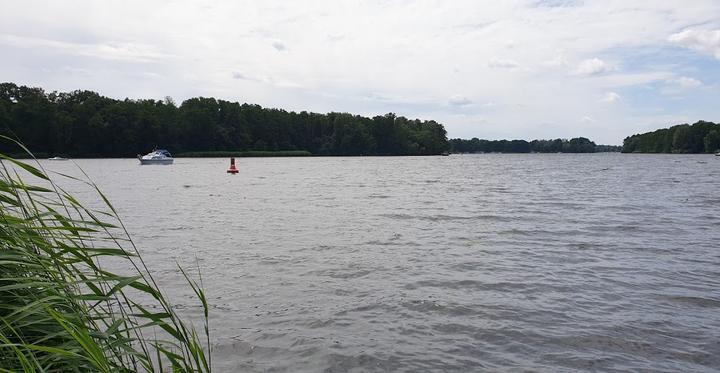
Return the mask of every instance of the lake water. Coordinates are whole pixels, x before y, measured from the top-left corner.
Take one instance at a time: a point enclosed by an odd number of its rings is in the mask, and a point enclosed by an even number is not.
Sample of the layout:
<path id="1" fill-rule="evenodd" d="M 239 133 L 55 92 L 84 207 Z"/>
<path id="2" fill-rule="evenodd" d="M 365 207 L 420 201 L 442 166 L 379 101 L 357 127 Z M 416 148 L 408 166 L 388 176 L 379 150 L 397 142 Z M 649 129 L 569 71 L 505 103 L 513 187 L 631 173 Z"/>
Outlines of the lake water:
<path id="1" fill-rule="evenodd" d="M 238 159 L 239 175 L 226 175 L 228 159 L 177 159 L 173 166 L 139 166 L 136 159 L 76 161 L 112 200 L 152 270 L 174 302 L 190 314 L 199 311 L 174 262 L 192 269 L 199 264 L 210 303 L 214 366 L 219 372 L 472 371 L 716 371 L 720 366 L 720 158 L 709 155 L 534 154 L 520 155 L 484 154 L 443 157 L 272 158 Z M 72 162 L 42 162 L 50 170 L 67 171 L 73 168 Z"/>

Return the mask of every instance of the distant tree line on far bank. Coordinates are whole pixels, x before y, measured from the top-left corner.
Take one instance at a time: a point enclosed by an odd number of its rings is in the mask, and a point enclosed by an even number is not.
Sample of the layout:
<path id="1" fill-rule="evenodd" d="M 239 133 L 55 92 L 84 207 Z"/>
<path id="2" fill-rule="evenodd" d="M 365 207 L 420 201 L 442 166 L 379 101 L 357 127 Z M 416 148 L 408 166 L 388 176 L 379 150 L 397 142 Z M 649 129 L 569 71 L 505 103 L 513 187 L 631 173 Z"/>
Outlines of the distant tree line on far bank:
<path id="1" fill-rule="evenodd" d="M 468 139 L 450 139 L 451 152 L 458 153 L 558 153 L 558 152 L 567 153 L 620 152 L 621 146 L 602 145 L 598 145 L 586 138 L 582 137 L 569 139 L 539 140 L 525 141 L 527 140 L 484 140 L 476 138 Z"/>
<path id="2" fill-rule="evenodd" d="M 631 136 L 627 137 L 624 141 L 622 152 L 627 153 L 712 153 L 720 150 L 720 124 L 704 121 L 699 121 L 692 125 L 686 124 L 676 125 L 669 128 L 660 129 L 655 131 Z"/>
<path id="3" fill-rule="evenodd" d="M 444 126 L 432 120 L 413 120 L 390 113 L 370 118 L 346 113 L 291 112 L 254 105 L 202 97 L 191 98 L 177 105 L 169 96 L 162 100 L 146 99 L 112 99 L 91 91 L 45 92 L 42 88 L 0 83 L 0 133 L 18 139 L 36 154 L 78 157 L 131 157 L 158 147 L 168 149 L 175 154 L 190 156 L 224 156 L 228 154 L 281 155 L 435 155 L 447 152 L 464 153 L 492 152 L 521 153 L 539 152 L 544 153 L 586 153 L 610 151 L 620 151 L 620 147 L 596 144 L 586 138 L 543 140 L 512 140 L 448 139 Z M 18 151 L 6 143 L 0 145 L 0 152 L 10 153 Z"/>
<path id="4" fill-rule="evenodd" d="M 174 153 L 240 151 L 304 151 L 316 155 L 427 155 L 440 154 L 450 149 L 444 126 L 434 121 L 413 120 L 391 113 L 371 118 L 345 113 L 320 114 L 303 111 L 299 113 L 202 97 L 187 99 L 178 106 L 169 97 L 163 100 L 146 99 L 134 100 L 130 99 L 118 100 L 102 96 L 95 92 L 83 90 L 63 93 L 47 92 L 40 88 L 21 86 L 11 83 L 1 83 L 0 88 L 0 133 L 19 139 L 34 152 L 75 157 L 128 157 L 149 151 L 156 147 L 167 148 Z M 7 153 L 17 149 L 0 149 Z"/>

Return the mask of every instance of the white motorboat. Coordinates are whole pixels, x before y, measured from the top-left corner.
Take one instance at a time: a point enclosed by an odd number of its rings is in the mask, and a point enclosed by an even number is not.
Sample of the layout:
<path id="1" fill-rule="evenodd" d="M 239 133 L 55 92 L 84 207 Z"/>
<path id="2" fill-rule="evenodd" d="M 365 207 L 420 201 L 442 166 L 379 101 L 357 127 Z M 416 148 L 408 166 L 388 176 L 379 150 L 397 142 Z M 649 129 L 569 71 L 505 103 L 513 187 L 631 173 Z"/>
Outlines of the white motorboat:
<path id="1" fill-rule="evenodd" d="M 137 155 L 141 165 L 167 165 L 172 164 L 174 160 L 171 155 L 167 150 L 161 149 L 157 149 L 143 156 Z"/>
<path id="2" fill-rule="evenodd" d="M 54 156 L 56 157 L 48 158 L 48 160 L 57 161 L 65 161 L 68 159 L 66 158 L 60 157 L 58 156 Z"/>

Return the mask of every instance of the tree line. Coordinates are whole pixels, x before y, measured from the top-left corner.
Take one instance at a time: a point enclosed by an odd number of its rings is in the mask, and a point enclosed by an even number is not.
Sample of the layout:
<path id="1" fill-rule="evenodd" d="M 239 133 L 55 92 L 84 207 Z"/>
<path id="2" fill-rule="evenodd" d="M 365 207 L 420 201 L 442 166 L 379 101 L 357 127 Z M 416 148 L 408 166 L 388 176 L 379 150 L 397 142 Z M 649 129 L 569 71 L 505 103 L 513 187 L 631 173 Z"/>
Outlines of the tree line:
<path id="1" fill-rule="evenodd" d="M 203 97 L 190 98 L 177 106 L 169 96 L 163 100 L 145 99 L 112 99 L 91 91 L 79 90 L 68 92 L 45 92 L 42 88 L 22 86 L 3 82 L 0 86 L 0 133 L 19 139 L 34 152 L 75 157 L 128 157 L 151 150 L 156 147 L 166 148 L 175 153 L 225 151 L 307 151 L 314 155 L 427 155 L 440 154 L 450 149 L 444 125 L 431 120 L 413 120 L 391 113 L 371 118 L 345 113 L 332 113 L 322 114 L 303 111 L 299 113 Z M 8 144 L 0 143 L 0 151 L 12 152 Z"/>
<path id="2" fill-rule="evenodd" d="M 687 124 L 682 124 L 646 133 L 633 135 L 624 139 L 622 152 L 627 153 L 709 153 L 720 151 L 720 124 L 706 121 L 699 121 L 691 125 Z"/>
<path id="3" fill-rule="evenodd" d="M 524 140 L 485 140 L 474 138 L 468 140 L 456 138 L 450 140 L 451 151 L 457 153 L 487 153 L 491 152 L 506 153 L 583 153 L 606 152 L 615 152 L 620 151 L 620 146 L 601 145 L 597 145 L 592 141 L 583 137 L 569 139 L 537 140 L 528 141 Z"/>

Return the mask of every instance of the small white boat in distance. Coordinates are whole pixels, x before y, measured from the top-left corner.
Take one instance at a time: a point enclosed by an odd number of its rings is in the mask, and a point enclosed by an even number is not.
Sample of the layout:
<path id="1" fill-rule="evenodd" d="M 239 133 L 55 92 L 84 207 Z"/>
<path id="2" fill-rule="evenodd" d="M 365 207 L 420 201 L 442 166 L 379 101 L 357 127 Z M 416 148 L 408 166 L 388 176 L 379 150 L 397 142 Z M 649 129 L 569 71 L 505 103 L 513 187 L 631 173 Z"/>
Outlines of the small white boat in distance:
<path id="1" fill-rule="evenodd" d="M 143 156 L 137 155 L 141 165 L 168 165 L 173 163 L 173 159 L 171 155 L 167 150 L 161 149 L 157 149 Z"/>
<path id="2" fill-rule="evenodd" d="M 65 161 L 69 159 L 61 157 L 58 156 L 54 156 L 56 157 L 48 158 L 48 160 L 57 161 Z"/>

